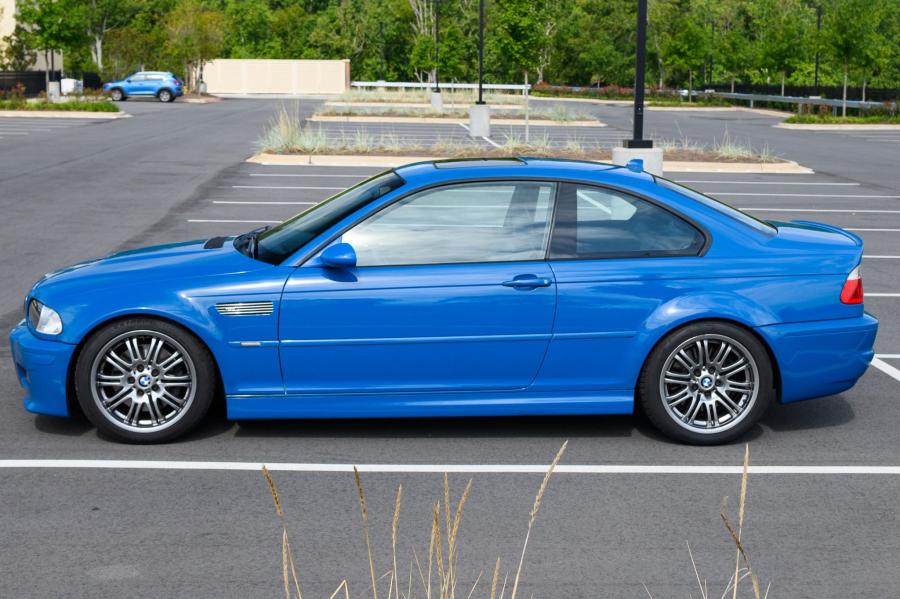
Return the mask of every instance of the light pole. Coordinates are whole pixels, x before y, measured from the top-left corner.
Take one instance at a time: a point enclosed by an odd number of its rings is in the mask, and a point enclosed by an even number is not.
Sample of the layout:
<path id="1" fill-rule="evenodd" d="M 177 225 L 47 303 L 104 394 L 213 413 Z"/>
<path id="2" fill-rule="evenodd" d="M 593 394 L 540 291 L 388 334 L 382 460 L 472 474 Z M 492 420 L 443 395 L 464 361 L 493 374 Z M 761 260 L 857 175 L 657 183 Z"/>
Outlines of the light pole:
<path id="1" fill-rule="evenodd" d="M 633 139 L 624 141 L 624 148 L 653 148 L 652 140 L 643 140 L 644 100 L 646 47 L 647 0 L 638 0 L 637 37 L 633 115 Z"/>
<path id="2" fill-rule="evenodd" d="M 469 133 L 471 137 L 490 137 L 490 110 L 483 98 L 483 71 L 484 49 L 484 0 L 479 0 L 479 37 L 478 42 L 479 46 L 478 57 L 478 98 L 476 102 L 469 110 Z"/>
<path id="3" fill-rule="evenodd" d="M 661 148 L 654 148 L 652 140 L 643 138 L 644 99 L 645 77 L 646 43 L 647 9 L 647 0 L 638 0 L 634 96 L 633 117 L 633 134 L 632 139 L 623 141 L 622 147 L 613 148 L 613 163 L 619 165 L 626 165 L 633 170 L 642 170 L 657 175 L 662 175 L 663 165 L 663 153 Z"/>
<path id="4" fill-rule="evenodd" d="M 442 100 L 439 82 L 439 77 L 438 73 L 439 69 L 438 63 L 439 59 L 439 20 L 440 0 L 433 0 L 434 6 L 434 86 L 432 91 L 431 104 L 433 109 L 438 110 L 442 110 Z"/>

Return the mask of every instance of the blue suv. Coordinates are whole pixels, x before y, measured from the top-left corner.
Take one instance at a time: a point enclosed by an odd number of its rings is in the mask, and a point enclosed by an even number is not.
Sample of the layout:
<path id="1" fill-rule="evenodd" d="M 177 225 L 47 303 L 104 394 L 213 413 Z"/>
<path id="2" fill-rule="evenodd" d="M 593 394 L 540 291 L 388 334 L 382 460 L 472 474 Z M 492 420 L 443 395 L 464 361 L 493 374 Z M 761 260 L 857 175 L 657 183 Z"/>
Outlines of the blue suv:
<path id="1" fill-rule="evenodd" d="M 123 101 L 132 96 L 150 96 L 155 97 L 162 102 L 173 102 L 175 98 L 184 94 L 184 82 L 171 72 L 142 71 L 133 74 L 123 79 L 103 84 L 103 91 L 109 93 L 113 101 Z"/>

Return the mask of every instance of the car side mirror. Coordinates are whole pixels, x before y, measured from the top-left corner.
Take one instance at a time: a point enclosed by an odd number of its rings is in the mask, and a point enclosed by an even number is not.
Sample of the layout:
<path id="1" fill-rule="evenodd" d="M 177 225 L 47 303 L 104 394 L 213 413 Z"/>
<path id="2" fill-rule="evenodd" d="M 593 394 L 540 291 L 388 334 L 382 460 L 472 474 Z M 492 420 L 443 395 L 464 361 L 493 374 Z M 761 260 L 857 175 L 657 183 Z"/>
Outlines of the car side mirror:
<path id="1" fill-rule="evenodd" d="M 325 267 L 337 269 L 347 269 L 354 268 L 357 263 L 357 257 L 354 249 L 349 243 L 340 243 L 327 247 L 320 255 L 320 260 Z"/>
<path id="2" fill-rule="evenodd" d="M 126 82 L 127 83 L 131 83 L 131 79 L 127 79 Z"/>

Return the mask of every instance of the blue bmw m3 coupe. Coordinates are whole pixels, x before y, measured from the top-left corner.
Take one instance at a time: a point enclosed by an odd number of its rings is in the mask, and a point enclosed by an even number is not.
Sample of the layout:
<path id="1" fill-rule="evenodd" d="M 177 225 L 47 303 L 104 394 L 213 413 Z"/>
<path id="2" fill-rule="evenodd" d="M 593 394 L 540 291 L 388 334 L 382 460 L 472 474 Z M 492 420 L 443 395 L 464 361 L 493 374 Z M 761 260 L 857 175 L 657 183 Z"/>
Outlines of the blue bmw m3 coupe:
<path id="1" fill-rule="evenodd" d="M 107 437 L 137 443 L 166 442 L 194 429 L 214 401 L 224 401 L 231 419 L 598 414 L 630 414 L 638 408 L 669 437 L 696 445 L 728 442 L 747 432 L 770 406 L 838 393 L 852 387 L 871 362 L 878 321 L 864 312 L 861 274 L 862 239 L 838 227 L 810 222 L 765 222 L 670 181 L 642 172 L 639 163 L 623 167 L 585 162 L 519 158 L 421 162 L 379 174 L 274 227 L 244 234 L 126 251 L 47 274 L 26 294 L 23 320 L 11 333 L 12 354 L 30 412 L 65 416 L 81 410 Z"/>

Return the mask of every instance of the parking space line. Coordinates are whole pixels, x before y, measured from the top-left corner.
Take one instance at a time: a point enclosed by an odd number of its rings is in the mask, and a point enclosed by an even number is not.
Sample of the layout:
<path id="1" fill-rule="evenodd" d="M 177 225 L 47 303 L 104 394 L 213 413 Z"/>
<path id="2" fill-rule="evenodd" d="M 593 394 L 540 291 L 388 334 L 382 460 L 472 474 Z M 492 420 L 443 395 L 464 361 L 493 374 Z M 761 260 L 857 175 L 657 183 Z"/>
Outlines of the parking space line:
<path id="1" fill-rule="evenodd" d="M 746 181 L 724 180 L 678 180 L 677 183 L 706 184 L 714 184 L 718 183 L 725 184 L 769 185 L 792 185 L 815 186 L 859 186 L 861 183 L 853 182 L 821 182 L 775 181 Z"/>
<path id="2" fill-rule="evenodd" d="M 888 364 L 878 357 L 877 356 L 872 360 L 871 364 L 875 367 L 881 371 L 899 382 L 900 382 L 900 370 Z"/>
<path id="3" fill-rule="evenodd" d="M 865 254 L 864 253 L 863 258 L 876 259 L 900 259 L 900 256 L 890 255 L 871 255 Z"/>
<path id="4" fill-rule="evenodd" d="M 900 195 L 856 195 L 834 194 L 804 194 L 782 193 L 772 193 L 768 192 L 763 195 L 769 197 L 773 196 L 778 197 L 803 197 L 826 198 L 852 198 L 857 199 L 861 198 L 878 199 L 900 199 Z M 745 192 L 706 192 L 714 195 L 741 196 L 761 196 L 761 193 Z"/>
<path id="5" fill-rule="evenodd" d="M 900 354 L 876 354 L 875 358 L 886 359 L 900 359 Z"/>
<path id="6" fill-rule="evenodd" d="M 360 472 L 375 473 L 424 474 L 462 473 L 487 474 L 545 474 L 548 466 L 541 464 L 372 464 L 251 462 L 147 460 L 31 459 L 0 459 L 0 469 L 101 469 L 124 470 L 225 471 L 259 471 L 265 465 L 269 471 L 317 473 L 352 473 L 355 466 Z M 558 465 L 553 472 L 561 474 L 579 474 L 712 475 L 736 475 L 742 472 L 742 466 L 688 465 L 616 465 L 597 464 L 593 465 Z M 749 465 L 748 473 L 759 475 L 900 475 L 900 466 L 838 465 L 811 466 L 807 465 Z"/>
<path id="7" fill-rule="evenodd" d="M 261 186 L 239 185 L 232 185 L 231 188 L 236 189 L 265 189 L 310 190 L 342 190 L 347 189 L 344 187 L 330 187 L 308 186 Z"/>
<path id="8" fill-rule="evenodd" d="M 828 213 L 844 213 L 848 214 L 867 213 L 892 214 L 900 214 L 900 210 L 854 209 L 824 209 L 809 207 L 811 208 L 783 208 L 761 207 L 740 207 L 740 210 L 750 211 L 773 212 L 805 212 Z"/>
<path id="9" fill-rule="evenodd" d="M 849 231 L 870 232 L 900 232 L 900 229 L 878 228 L 864 228 L 846 227 L 842 227 Z"/>
<path id="10" fill-rule="evenodd" d="M 864 292 L 865 297 L 896 297 L 900 298 L 900 293 L 876 293 Z"/>
<path id="11" fill-rule="evenodd" d="M 363 178 L 369 175 L 341 174 L 324 174 L 292 173 L 250 173 L 249 176 L 254 177 L 304 177 L 335 178 L 339 177 L 352 178 Z"/>
<path id="12" fill-rule="evenodd" d="M 239 205 L 314 205 L 320 202 L 290 202 L 268 201 L 233 201 L 213 200 L 212 204 Z"/>
<path id="13" fill-rule="evenodd" d="M 188 219 L 187 222 L 192 223 L 276 223 L 281 221 L 275 220 L 248 220 L 240 219 L 242 220 L 222 219 Z"/>

